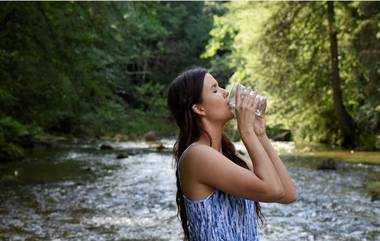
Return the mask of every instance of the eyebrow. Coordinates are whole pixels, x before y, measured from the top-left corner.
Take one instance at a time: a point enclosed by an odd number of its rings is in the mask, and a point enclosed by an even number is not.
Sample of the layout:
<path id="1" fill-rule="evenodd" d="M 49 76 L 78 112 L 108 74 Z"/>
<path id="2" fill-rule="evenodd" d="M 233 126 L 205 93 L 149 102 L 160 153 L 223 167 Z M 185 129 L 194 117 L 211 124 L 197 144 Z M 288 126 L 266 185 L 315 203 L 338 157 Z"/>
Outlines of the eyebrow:
<path id="1" fill-rule="evenodd" d="M 210 88 L 210 89 L 217 86 L 217 83 L 214 83 Z"/>

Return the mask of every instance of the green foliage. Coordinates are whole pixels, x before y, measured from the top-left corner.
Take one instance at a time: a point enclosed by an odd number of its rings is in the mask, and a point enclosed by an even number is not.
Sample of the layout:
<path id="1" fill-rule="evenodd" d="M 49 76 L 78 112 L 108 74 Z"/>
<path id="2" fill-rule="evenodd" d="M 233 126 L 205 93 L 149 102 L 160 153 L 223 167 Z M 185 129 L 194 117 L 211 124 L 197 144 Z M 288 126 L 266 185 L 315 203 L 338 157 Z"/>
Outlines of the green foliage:
<path id="1" fill-rule="evenodd" d="M 315 141 L 340 145 L 342 141 L 342 134 L 338 126 L 334 108 L 333 94 L 330 82 L 330 48 L 327 15 L 326 2 L 231 2 L 224 5 L 228 13 L 216 18 L 211 37 L 203 56 L 211 60 L 212 69 L 224 68 L 233 73 L 228 82 L 240 82 L 258 88 L 268 100 L 267 124 L 272 125 L 281 124 L 286 128 L 292 129 L 296 141 Z M 344 105 L 357 124 L 358 147 L 368 149 L 375 149 L 376 138 L 380 133 L 380 117 L 377 108 L 380 98 L 380 78 L 379 74 L 380 62 L 379 54 L 380 50 L 378 38 L 380 16 L 379 5 L 373 2 L 335 2 L 335 15 L 338 34 L 338 43 L 339 63 Z"/>
<path id="2" fill-rule="evenodd" d="M 0 119 L 0 161 L 8 161 L 17 159 L 21 159 L 24 155 L 24 149 L 20 146 L 24 144 L 25 138 L 29 134 L 25 126 L 10 117 L 4 117 Z"/>
<path id="3" fill-rule="evenodd" d="M 181 71 L 191 65 L 207 65 L 208 61 L 199 58 L 209 37 L 208 33 L 212 26 L 212 15 L 214 11 L 219 11 L 216 3 L 207 4 L 200 2 L 31 2 L 27 3 L 7 2 L 0 6 L 1 37 L 0 42 L 0 115 L 11 119 L 2 119 L 2 139 L 5 134 L 12 144 L 6 145 L 4 140 L 0 146 L 4 152 L 21 153 L 17 147 L 19 133 L 14 133 L 22 129 L 17 123 L 29 123 L 25 126 L 33 137 L 44 132 L 80 136 L 99 136 L 122 132 L 133 134 L 158 128 L 157 132 L 168 133 L 165 104 L 165 86 Z M 4 130 L 11 122 L 12 130 Z"/>
<path id="4" fill-rule="evenodd" d="M 96 137 L 100 137 L 110 133 L 123 132 L 123 123 L 127 116 L 123 107 L 121 103 L 112 102 L 108 102 L 106 106 L 102 106 L 95 108 L 93 112 L 88 112 L 81 115 L 77 125 L 73 128 L 73 132 L 80 136 L 85 137 L 91 136 Z"/>
<path id="5" fill-rule="evenodd" d="M 165 137 L 173 136 L 176 130 L 176 126 L 167 119 L 167 117 L 161 115 L 152 110 L 153 111 L 144 111 L 137 109 L 131 112 L 128 112 L 126 121 L 124 123 L 124 128 L 125 132 L 130 138 L 135 139 L 140 139 L 143 135 L 149 131 L 154 130 L 158 136 L 167 136 Z"/>
<path id="6" fill-rule="evenodd" d="M 342 138 L 335 115 L 330 80 L 330 62 L 326 2 L 77 2 L 6 2 L 0 6 L 1 37 L 0 42 L 0 156 L 21 157 L 23 148 L 31 140 L 44 132 L 77 136 L 100 136 L 123 132 L 132 137 L 138 137 L 150 130 L 165 135 L 173 132 L 173 127 L 167 118 L 168 113 L 165 102 L 165 87 L 179 72 L 190 66 L 197 65 L 208 67 L 223 87 L 233 81 L 255 86 L 268 100 L 267 124 L 272 125 L 281 124 L 283 129 L 291 129 L 295 139 L 321 142 L 340 145 Z M 358 147 L 365 149 L 378 148 L 380 132 L 380 96 L 379 92 L 380 80 L 380 22 L 379 5 L 373 2 L 340 2 L 335 4 L 338 31 L 339 65 L 345 106 L 357 124 Z M 225 131 L 233 133 L 234 124 Z"/>
<path id="7" fill-rule="evenodd" d="M 137 94 L 140 98 L 140 100 L 141 107 L 138 109 L 155 111 L 161 113 L 165 111 L 166 109 L 166 104 L 165 99 L 161 98 L 164 94 L 165 86 L 157 83 L 149 82 L 147 83 L 136 87 L 136 92 Z M 141 98 L 142 97 L 144 97 L 144 99 Z"/>

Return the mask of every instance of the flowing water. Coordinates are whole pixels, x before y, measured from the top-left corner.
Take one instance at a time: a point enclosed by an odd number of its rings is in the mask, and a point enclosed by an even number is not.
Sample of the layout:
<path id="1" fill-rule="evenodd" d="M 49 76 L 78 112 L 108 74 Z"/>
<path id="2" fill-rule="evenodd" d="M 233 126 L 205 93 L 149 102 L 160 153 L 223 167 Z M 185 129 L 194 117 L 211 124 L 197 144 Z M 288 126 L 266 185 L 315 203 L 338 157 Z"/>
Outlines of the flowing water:
<path id="1" fill-rule="evenodd" d="M 113 150 L 99 150 L 98 145 L 64 145 L 50 150 L 40 149 L 35 150 L 27 161 L 0 165 L 0 240 L 176 240 L 181 240 L 182 234 L 180 223 L 176 216 L 175 195 L 176 190 L 173 163 L 169 148 L 173 145 L 173 140 L 160 140 L 166 148 L 159 151 L 142 142 L 111 143 Z M 260 229 L 261 241 L 294 240 L 371 240 L 380 241 L 380 201 L 372 201 L 366 190 L 367 181 L 380 180 L 380 166 L 339 162 L 336 170 L 326 171 L 317 170 L 320 160 L 316 157 L 295 154 L 294 143 L 275 143 L 297 187 L 300 197 L 298 201 L 290 205 L 262 203 L 262 210 L 266 218 L 266 225 Z M 126 158 L 117 159 L 117 154 L 129 154 Z M 370 154 L 372 158 L 380 158 L 380 154 Z M 240 144 L 236 143 L 237 149 L 243 149 Z"/>

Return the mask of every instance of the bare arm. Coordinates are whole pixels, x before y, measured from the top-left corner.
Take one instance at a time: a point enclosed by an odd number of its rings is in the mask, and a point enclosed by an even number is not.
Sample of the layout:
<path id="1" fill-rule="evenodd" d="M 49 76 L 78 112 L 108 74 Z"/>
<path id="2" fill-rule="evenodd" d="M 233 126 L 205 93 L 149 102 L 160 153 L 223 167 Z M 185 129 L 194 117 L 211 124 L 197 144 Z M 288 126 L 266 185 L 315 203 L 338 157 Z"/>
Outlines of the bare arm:
<path id="1" fill-rule="evenodd" d="M 241 131 L 241 137 L 244 144 L 251 159 L 254 163 L 253 167 L 253 171 L 260 179 L 268 181 L 268 184 L 274 188 L 275 192 L 279 193 L 280 198 L 276 201 L 282 200 L 285 195 L 281 180 L 277 173 L 276 169 L 267 153 L 260 142 L 259 138 L 256 135 L 253 130 L 251 131 Z"/>
<path id="2" fill-rule="evenodd" d="M 247 93 L 243 96 L 240 95 L 240 85 L 237 90 L 236 101 L 236 108 L 235 110 L 238 124 L 238 128 L 240 133 L 241 138 L 247 150 L 250 157 L 255 163 L 253 166 L 253 172 L 264 181 L 265 179 L 277 194 L 278 192 L 281 200 L 284 193 L 281 181 L 274 166 L 265 150 L 262 145 L 254 130 L 254 126 L 251 124 L 255 122 L 256 113 L 255 112 L 258 104 L 258 100 L 255 95 L 247 94 Z"/>
<path id="3" fill-rule="evenodd" d="M 298 196 L 296 189 L 288 174 L 287 169 L 272 146 L 266 134 L 265 125 L 265 119 L 262 115 L 257 117 L 255 113 L 258 101 L 255 94 L 252 98 L 241 99 L 240 95 L 240 91 L 238 91 L 236 102 L 240 108 L 248 106 L 253 106 L 254 112 L 246 111 L 237 116 L 239 128 L 244 144 L 246 147 L 253 163 L 253 167 L 255 174 L 257 171 L 259 176 L 272 170 L 261 169 L 262 163 L 264 161 L 268 158 L 272 166 L 267 165 L 267 168 L 274 167 L 276 174 L 280 181 L 279 185 L 284 192 L 284 196 L 276 202 L 283 203 L 290 203 L 296 200 Z M 257 137 L 259 143 L 255 142 L 255 137 L 253 140 L 242 135 L 241 129 L 250 131 L 254 128 L 254 133 Z M 258 149 L 254 150 L 253 146 L 254 146 Z M 239 107 L 236 111 L 240 112 Z M 260 152 L 263 150 L 264 154 Z"/>
<path id="4" fill-rule="evenodd" d="M 282 161 L 279 157 L 276 151 L 273 147 L 269 139 L 266 134 L 264 134 L 259 137 L 260 144 L 261 143 L 269 157 L 275 168 L 280 179 L 285 193 L 283 198 L 278 201 L 280 203 L 290 203 L 296 201 L 298 198 L 298 194 L 296 190 L 296 188 L 289 175 L 286 167 Z"/>
<path id="5" fill-rule="evenodd" d="M 254 130 L 258 137 L 260 142 L 264 148 L 271 161 L 275 167 L 277 173 L 280 178 L 285 194 L 283 198 L 277 202 L 282 203 L 290 203 L 295 201 L 299 198 L 295 187 L 289 175 L 288 174 L 286 166 L 284 164 L 273 147 L 269 139 L 266 134 L 265 121 L 265 117 L 256 117 L 254 124 Z"/>

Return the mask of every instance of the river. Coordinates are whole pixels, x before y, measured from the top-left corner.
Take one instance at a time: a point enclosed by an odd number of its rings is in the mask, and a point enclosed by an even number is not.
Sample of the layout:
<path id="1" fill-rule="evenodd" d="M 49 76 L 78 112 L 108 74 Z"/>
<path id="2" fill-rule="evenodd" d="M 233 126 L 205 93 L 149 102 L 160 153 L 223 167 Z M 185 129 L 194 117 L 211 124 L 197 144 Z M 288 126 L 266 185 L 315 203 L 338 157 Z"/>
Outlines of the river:
<path id="1" fill-rule="evenodd" d="M 174 141 L 165 139 L 160 141 L 165 148 L 159 152 L 144 142 L 130 142 L 110 143 L 114 150 L 100 150 L 98 144 L 63 144 L 52 149 L 36 148 L 25 161 L 0 165 L 0 240 L 161 240 L 180 241 L 182 236 L 180 223 L 176 216 L 175 195 L 175 181 L 173 163 L 170 151 Z M 262 211 L 266 219 L 266 224 L 260 230 L 261 241 L 332 240 L 380 241 L 380 201 L 372 201 L 366 190 L 367 181 L 380 178 L 380 165 L 354 164 L 343 162 L 337 162 L 336 170 L 319 170 L 315 168 L 321 160 L 312 156 L 304 157 L 294 154 L 294 143 L 279 143 L 274 143 L 281 154 L 297 187 L 300 197 L 298 201 L 290 205 L 262 203 Z M 124 158 L 117 158 L 117 154 L 129 154 Z M 237 149 L 243 149 L 240 143 L 236 143 Z"/>

